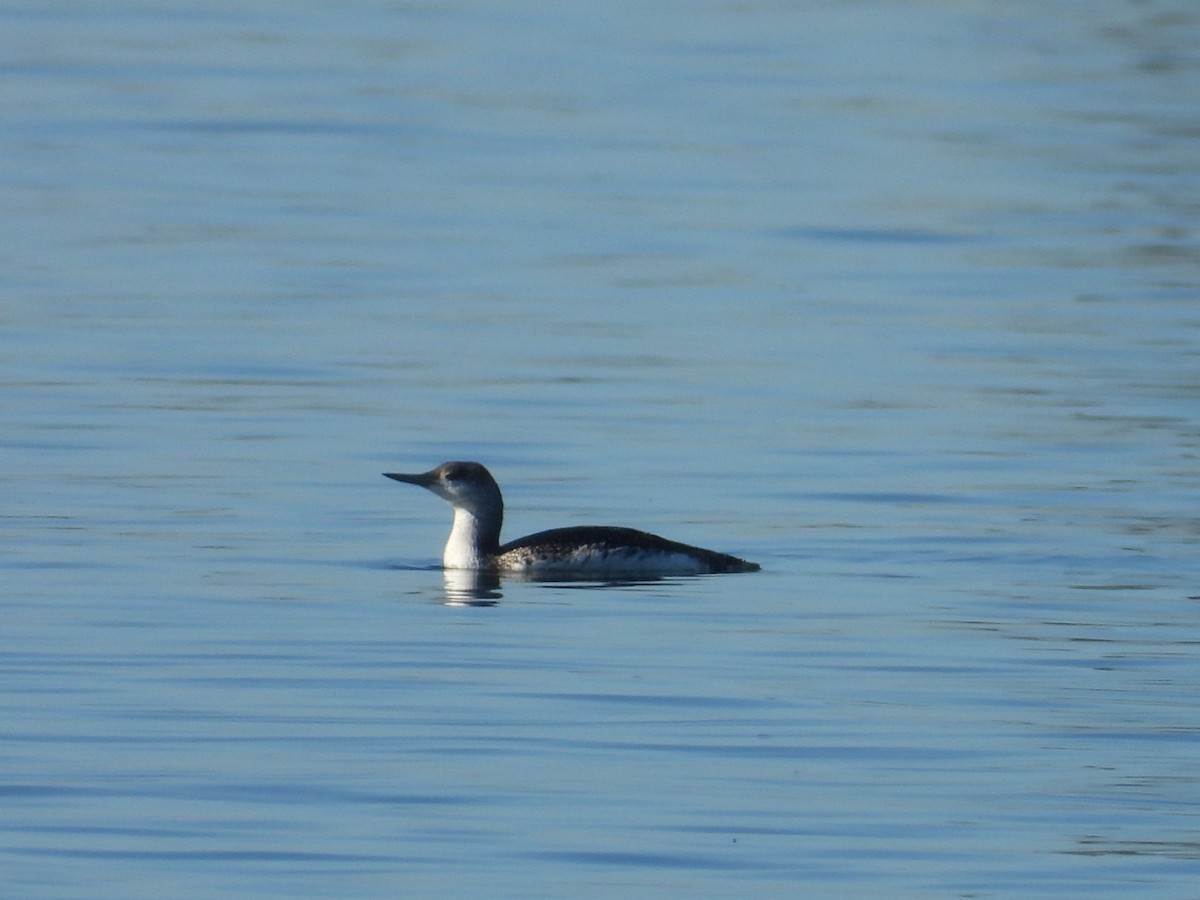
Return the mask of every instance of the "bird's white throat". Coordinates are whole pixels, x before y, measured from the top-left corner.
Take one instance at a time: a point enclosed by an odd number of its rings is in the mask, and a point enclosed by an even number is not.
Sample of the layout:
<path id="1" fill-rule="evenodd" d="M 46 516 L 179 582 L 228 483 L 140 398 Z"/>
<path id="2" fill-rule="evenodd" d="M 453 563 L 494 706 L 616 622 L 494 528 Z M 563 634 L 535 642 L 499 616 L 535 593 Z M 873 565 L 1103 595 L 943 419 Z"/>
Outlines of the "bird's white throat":
<path id="1" fill-rule="evenodd" d="M 457 505 L 454 509 L 454 517 L 451 532 L 443 552 L 443 564 L 446 569 L 478 569 L 486 567 L 487 561 L 481 550 L 481 534 L 483 526 L 479 518 L 470 510 Z"/>

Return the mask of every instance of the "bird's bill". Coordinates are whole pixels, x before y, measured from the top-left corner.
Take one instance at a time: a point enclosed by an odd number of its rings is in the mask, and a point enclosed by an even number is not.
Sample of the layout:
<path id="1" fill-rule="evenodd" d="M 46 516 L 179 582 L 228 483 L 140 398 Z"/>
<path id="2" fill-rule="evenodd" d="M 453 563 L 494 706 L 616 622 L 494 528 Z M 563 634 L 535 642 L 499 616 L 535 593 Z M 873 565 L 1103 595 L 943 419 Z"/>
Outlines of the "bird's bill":
<path id="1" fill-rule="evenodd" d="M 429 487 L 435 480 L 435 472 L 427 472 L 414 474 L 402 473 L 382 473 L 387 478 L 401 482 L 425 487 Z"/>

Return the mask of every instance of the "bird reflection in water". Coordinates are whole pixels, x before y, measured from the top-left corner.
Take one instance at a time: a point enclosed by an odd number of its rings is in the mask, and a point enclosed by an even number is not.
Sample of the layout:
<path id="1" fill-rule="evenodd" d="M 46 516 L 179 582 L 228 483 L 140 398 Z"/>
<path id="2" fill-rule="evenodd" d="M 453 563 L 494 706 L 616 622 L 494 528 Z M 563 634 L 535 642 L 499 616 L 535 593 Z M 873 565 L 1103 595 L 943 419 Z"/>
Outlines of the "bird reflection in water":
<path id="1" fill-rule="evenodd" d="M 451 606 L 496 606 L 503 595 L 500 589 L 500 574 L 494 571 L 454 569 L 444 569 L 444 604 Z"/>

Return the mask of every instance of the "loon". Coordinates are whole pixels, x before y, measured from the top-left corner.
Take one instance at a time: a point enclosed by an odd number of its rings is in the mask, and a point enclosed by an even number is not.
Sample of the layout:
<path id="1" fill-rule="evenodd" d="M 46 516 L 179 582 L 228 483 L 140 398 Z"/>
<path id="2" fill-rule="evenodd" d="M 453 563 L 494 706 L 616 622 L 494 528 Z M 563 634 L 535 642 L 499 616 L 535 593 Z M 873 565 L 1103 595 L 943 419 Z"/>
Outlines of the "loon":
<path id="1" fill-rule="evenodd" d="M 443 554 L 444 569 L 536 573 L 680 575 L 759 571 L 760 565 L 729 555 L 685 544 L 631 528 L 604 526 L 576 526 L 543 531 L 500 545 L 500 537 L 504 508 L 501 490 L 490 472 L 478 462 L 448 461 L 425 473 L 383 473 L 387 478 L 423 487 L 450 503 L 455 508 L 452 529 Z"/>

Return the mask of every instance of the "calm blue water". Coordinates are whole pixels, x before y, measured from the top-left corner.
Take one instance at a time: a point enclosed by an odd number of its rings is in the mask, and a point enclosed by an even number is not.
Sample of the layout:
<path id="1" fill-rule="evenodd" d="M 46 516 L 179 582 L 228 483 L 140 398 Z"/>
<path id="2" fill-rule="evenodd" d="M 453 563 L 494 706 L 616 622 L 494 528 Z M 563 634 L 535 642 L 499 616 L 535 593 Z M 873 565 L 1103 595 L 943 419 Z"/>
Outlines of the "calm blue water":
<path id="1" fill-rule="evenodd" d="M 1200 874 L 1200 256 L 1197 252 L 1200 13 L 1187 2 L 523 3 L 260 2 L 233 4 L 21 4 L 0 10 L 4 129 L 0 136 L 0 481 L 0 878 L 14 898 L 499 896 L 1194 897 Z M 496 471 L 509 499 L 507 536 L 581 522 L 631 525 L 758 560 L 762 573 L 613 585 L 506 582 L 475 591 L 436 570 L 450 515 L 441 501 L 378 474 L 427 468 L 447 458 L 478 458 Z"/>

